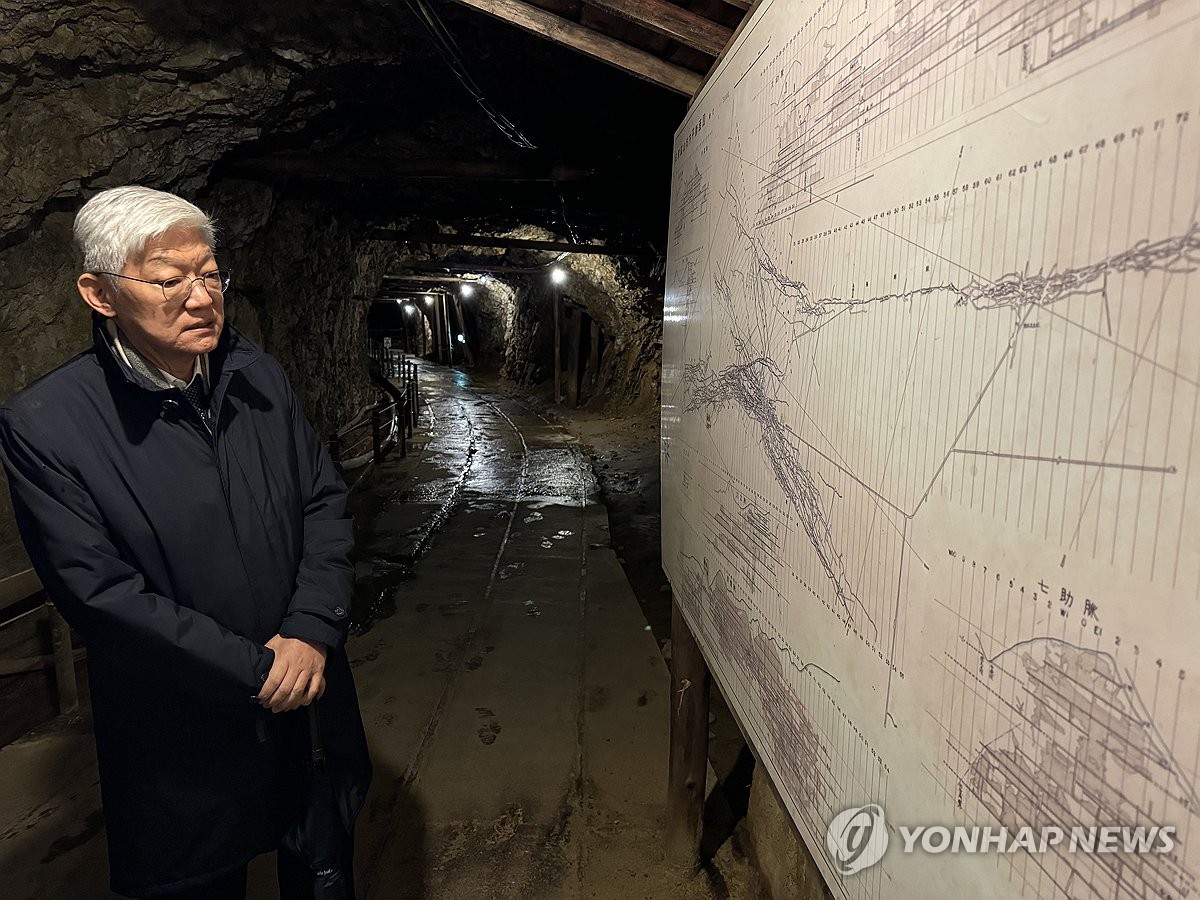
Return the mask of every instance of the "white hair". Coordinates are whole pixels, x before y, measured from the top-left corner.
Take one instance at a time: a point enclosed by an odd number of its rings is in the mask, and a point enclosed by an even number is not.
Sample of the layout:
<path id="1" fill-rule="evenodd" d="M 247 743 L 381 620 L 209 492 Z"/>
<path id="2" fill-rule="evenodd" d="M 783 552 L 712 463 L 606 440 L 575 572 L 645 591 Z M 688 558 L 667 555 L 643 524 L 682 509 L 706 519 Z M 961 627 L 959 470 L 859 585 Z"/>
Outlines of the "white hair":
<path id="1" fill-rule="evenodd" d="M 74 239 L 81 254 L 84 271 L 119 273 L 130 257 L 142 252 L 149 241 L 176 227 L 195 228 L 211 248 L 215 247 L 215 221 L 195 205 L 173 194 L 141 186 L 124 186 L 104 190 L 92 197 L 79 211 L 74 222 Z"/>

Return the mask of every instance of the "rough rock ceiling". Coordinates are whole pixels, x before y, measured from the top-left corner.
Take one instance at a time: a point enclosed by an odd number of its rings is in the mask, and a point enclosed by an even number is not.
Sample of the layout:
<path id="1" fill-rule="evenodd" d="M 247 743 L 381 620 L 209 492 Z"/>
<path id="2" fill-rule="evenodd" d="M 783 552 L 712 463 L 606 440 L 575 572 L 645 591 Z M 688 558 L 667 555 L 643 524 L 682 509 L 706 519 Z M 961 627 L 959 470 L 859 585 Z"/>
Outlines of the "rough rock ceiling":
<path id="1" fill-rule="evenodd" d="M 703 76 L 728 43 L 737 25 L 754 2 L 747 0 L 585 0 L 455 0 L 462 5 L 519 25 L 534 33 L 686 95 L 694 94 Z"/>
<path id="2" fill-rule="evenodd" d="M 299 134 L 254 144 L 227 156 L 218 172 L 283 185 L 290 192 L 358 206 L 381 224 L 395 217 L 490 219 L 497 227 L 532 222 L 581 239 L 618 235 L 654 238 L 665 234 L 671 136 L 685 109 L 686 97 L 558 42 L 555 28 L 539 34 L 478 10 L 479 0 L 424 0 L 457 41 L 471 76 L 483 87 L 489 101 L 537 146 L 532 150 L 519 147 L 498 131 L 456 80 L 411 9 L 404 9 L 404 40 L 412 45 L 407 62 L 360 69 L 354 90 L 340 95 L 336 108 Z M 704 51 L 655 31 L 650 25 L 599 7 L 626 7 L 643 19 L 651 0 L 536 0 L 481 0 L 538 9 L 691 75 L 697 84 L 719 53 L 715 45 Z M 750 0 L 692 0 L 675 4 L 651 1 L 710 24 L 710 36 L 728 40 Z M 339 136 L 314 148 L 314 133 Z"/>
<path id="3" fill-rule="evenodd" d="M 617 234 L 635 236 L 663 235 L 668 202 L 671 135 L 686 109 L 686 97 L 453 0 L 423 0 L 444 22 L 487 100 L 529 137 L 537 149 L 519 148 L 501 133 L 452 72 L 414 11 L 415 0 L 345 0 L 335 6 L 314 0 L 88 0 L 27 0 L 0 6 L 0 165 L 0 249 L 18 244 L 53 213 L 75 209 L 80 193 L 119 183 L 140 182 L 196 194 L 225 176 L 267 183 L 281 193 L 321 199 L 382 224 L 422 216 L 440 220 L 471 218 L 537 224 L 580 239 Z M 595 0 L 537 0 L 535 7 L 699 78 L 715 57 L 635 21 L 645 8 L 664 7 L 711 22 L 716 35 L 733 30 L 746 3 L 727 0 Z"/>

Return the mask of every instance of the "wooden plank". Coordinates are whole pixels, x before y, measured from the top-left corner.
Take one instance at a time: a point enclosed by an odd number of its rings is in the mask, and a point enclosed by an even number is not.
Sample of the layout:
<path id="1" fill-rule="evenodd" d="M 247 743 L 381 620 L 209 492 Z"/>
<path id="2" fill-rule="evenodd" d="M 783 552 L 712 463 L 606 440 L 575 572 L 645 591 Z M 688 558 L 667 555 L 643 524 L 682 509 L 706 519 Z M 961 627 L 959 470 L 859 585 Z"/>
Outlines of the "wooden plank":
<path id="1" fill-rule="evenodd" d="M 589 354 L 584 377 L 588 396 L 593 396 L 598 376 L 600 351 L 601 332 L 600 323 L 593 319 L 590 323 L 590 337 Z"/>
<path id="2" fill-rule="evenodd" d="M 69 714 L 78 710 L 79 698 L 75 672 L 75 658 L 69 625 L 53 605 L 47 604 L 50 620 L 56 689 L 58 698 L 58 710 L 60 714 Z"/>
<path id="3" fill-rule="evenodd" d="M 303 175 L 343 181 L 399 180 L 455 180 L 501 182 L 563 183 L 625 181 L 639 181 L 628 176 L 610 177 L 594 168 L 552 163 L 517 163 L 482 160 L 424 159 L 281 154 L 233 162 L 229 168 L 230 173 L 245 177 L 257 175 Z"/>
<path id="4" fill-rule="evenodd" d="M 733 33 L 731 29 L 691 11 L 662 0 L 586 0 L 589 4 L 627 19 L 711 56 L 718 56 L 731 38 Z"/>
<path id="5" fill-rule="evenodd" d="M 751 9 L 755 0 L 722 0 L 727 4 L 747 11 Z"/>
<path id="6" fill-rule="evenodd" d="M 561 297 L 556 294 L 553 300 L 554 346 L 554 389 L 555 403 L 561 403 L 562 399 L 561 382 L 561 328 L 562 306 Z"/>
<path id="7" fill-rule="evenodd" d="M 478 279 L 467 278 L 466 275 L 489 274 L 508 274 L 543 275 L 548 272 L 551 264 L 539 266 L 506 266 L 470 260 L 463 262 L 444 263 L 424 262 L 402 264 L 399 268 L 408 273 L 402 276 L 387 276 L 408 284 L 413 284 L 427 281 L 476 283 Z M 393 290 L 390 283 L 386 286 L 389 291 Z"/>
<path id="8" fill-rule="evenodd" d="M 582 335 L 582 326 L 584 314 L 580 308 L 572 309 L 568 320 L 567 333 L 567 370 L 566 403 L 571 409 L 579 406 L 580 394 L 581 373 L 579 366 Z"/>
<path id="9" fill-rule="evenodd" d="M 454 0 L 458 3 L 488 14 L 559 44 L 570 48 L 655 84 L 689 96 L 694 94 L 701 82 L 700 75 L 570 21 L 518 0 Z"/>
<path id="10" fill-rule="evenodd" d="M 746 7 L 748 11 L 736 28 L 727 44 L 697 88 L 689 102 L 689 108 L 691 103 L 717 71 L 728 50 L 736 41 L 738 37 L 751 20 L 760 0 L 748 0 Z"/>
<path id="11" fill-rule="evenodd" d="M 410 276 L 385 276 L 386 284 L 380 289 L 389 292 L 389 296 L 378 296 L 373 299 L 396 299 L 392 295 L 398 293 L 402 295 L 409 293 L 426 291 L 435 286 L 442 283 L 476 283 L 478 279 L 467 278 L 461 275 L 433 273 L 429 274 L 414 274 Z M 442 272 L 455 266 L 441 266 L 438 271 Z"/>
<path id="12" fill-rule="evenodd" d="M 46 670 L 59 665 L 56 655 L 48 654 L 34 657 L 0 659 L 0 677 L 17 675 Z M 86 652 L 84 648 L 77 648 L 72 650 L 70 658 L 72 666 L 77 662 L 85 658 Z M 74 709 L 78 708 L 78 696 L 76 692 Z M 64 708 L 62 712 L 68 712 Z"/>
<path id="13" fill-rule="evenodd" d="M 671 705 L 666 836 L 665 856 L 671 865 L 691 871 L 700 867 L 700 846 L 707 771 L 708 749 L 710 673 L 702 654 L 675 600 L 672 604 Z"/>
<path id="14" fill-rule="evenodd" d="M 460 298 L 457 293 L 452 295 L 454 308 L 461 328 L 460 334 L 465 338 L 467 337 L 467 329 Z M 466 359 L 468 367 L 474 368 L 475 364 L 474 356 L 470 346 L 469 340 L 463 342 L 461 346 Z"/>
<path id="15" fill-rule="evenodd" d="M 517 249 L 586 254 L 617 255 L 651 255 L 653 251 L 647 248 L 616 245 L 582 244 L 570 241 L 539 240 L 436 232 L 415 232 L 391 229 L 374 229 L 368 235 L 368 240 L 410 243 L 422 243 L 453 247 L 482 247 L 498 249 Z"/>
<path id="16" fill-rule="evenodd" d="M 33 569 L 28 569 L 13 575 L 0 579 L 0 612 L 22 601 L 39 592 L 43 588 Z"/>

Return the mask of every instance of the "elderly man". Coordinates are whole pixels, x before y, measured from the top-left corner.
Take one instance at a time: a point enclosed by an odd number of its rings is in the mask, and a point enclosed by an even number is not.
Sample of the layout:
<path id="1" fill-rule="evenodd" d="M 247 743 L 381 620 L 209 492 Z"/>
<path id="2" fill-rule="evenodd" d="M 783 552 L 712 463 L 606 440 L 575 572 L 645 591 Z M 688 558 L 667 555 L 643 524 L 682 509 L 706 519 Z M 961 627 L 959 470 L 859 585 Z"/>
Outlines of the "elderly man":
<path id="1" fill-rule="evenodd" d="M 371 774 L 351 672 L 342 648 L 350 603 L 352 527 L 345 513 L 346 490 L 305 416 L 279 364 L 225 322 L 224 301 L 230 278 L 215 260 L 213 223 L 200 209 L 178 197 L 139 186 L 104 190 L 84 205 L 75 221 L 75 236 L 84 260 L 77 290 L 93 311 L 93 346 L 30 385 L 0 408 L 0 439 L 17 521 L 35 568 L 49 596 L 87 644 L 91 695 L 113 890 L 128 896 L 244 897 L 248 860 L 276 848 L 301 812 L 310 705 L 316 702 L 339 814 L 333 826 L 349 869 L 350 834 Z M 313 896 L 313 874 L 307 863 L 285 847 L 278 853 L 282 896 Z"/>

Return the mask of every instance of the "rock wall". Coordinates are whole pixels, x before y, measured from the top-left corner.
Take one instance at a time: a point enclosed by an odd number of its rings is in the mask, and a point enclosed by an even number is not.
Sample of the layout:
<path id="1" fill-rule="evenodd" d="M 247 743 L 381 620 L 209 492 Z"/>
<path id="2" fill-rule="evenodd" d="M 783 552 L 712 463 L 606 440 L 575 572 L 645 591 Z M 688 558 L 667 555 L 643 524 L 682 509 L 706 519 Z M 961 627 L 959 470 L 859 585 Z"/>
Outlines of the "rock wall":
<path id="1" fill-rule="evenodd" d="M 507 272 L 490 277 L 465 304 L 478 326 L 476 341 L 480 365 L 498 369 L 501 376 L 523 386 L 543 385 L 553 378 L 554 342 L 554 299 L 560 296 L 600 325 L 604 338 L 594 384 L 584 405 L 641 415 L 657 415 L 660 382 L 663 288 L 662 275 L 652 259 L 635 259 L 597 254 L 571 254 L 555 264 L 567 274 L 562 285 L 552 283 L 545 252 L 517 251 L 489 254 L 484 250 L 465 251 L 448 244 L 393 247 L 388 263 L 398 272 L 408 263 L 440 263 L 458 272 L 469 272 L 469 261 L 510 268 L 528 268 L 530 274 Z M 450 226 L 414 228 L 411 222 L 399 222 L 392 227 L 414 230 L 494 234 L 500 237 L 539 240 L 563 240 L 562 236 L 535 226 L 500 228 L 488 222 L 457 222 Z"/>
<path id="2" fill-rule="evenodd" d="M 483 283 L 478 285 L 472 297 L 463 301 L 464 306 L 468 308 L 468 317 L 474 311 L 473 319 L 477 332 L 477 344 L 479 355 L 479 364 L 489 370 L 499 371 L 503 366 L 506 355 L 515 338 L 517 318 L 517 291 L 509 284 L 490 277 Z"/>
<path id="3" fill-rule="evenodd" d="M 0 397 L 6 397 L 89 344 L 88 312 L 73 285 L 78 272 L 69 235 L 74 214 L 85 198 L 103 187 L 139 182 L 194 198 L 204 192 L 214 162 L 241 144 L 294 132 L 350 94 L 359 66 L 397 61 L 406 50 L 397 4 L 365 4 L 335 16 L 275 0 L 202 0 L 182 5 L 159 0 L 114 0 L 104 3 L 29 0 L 0 6 L 0 115 L 5 136 L 0 150 L 0 348 Z M 354 405 L 366 395 L 365 371 L 347 351 L 356 341 L 363 310 L 353 295 L 372 293 L 373 264 L 354 250 L 356 227 L 312 208 L 277 202 L 263 187 L 218 185 L 201 204 L 213 207 L 223 221 L 240 285 L 231 303 L 232 319 L 282 358 L 319 430 L 326 431 L 339 419 L 339 397 Z M 25 567 L 8 504 L 7 489 L 0 492 L 0 577 Z M 311 386 L 305 372 L 334 376 Z"/>
<path id="4" fill-rule="evenodd" d="M 183 5 L 162 0 L 113 0 L 103 3 L 55 0 L 24 0 L 0 6 L 0 92 L 5 138 L 0 144 L 0 246 L 25 238 L 55 212 L 74 209 L 82 190 L 128 183 L 147 183 L 193 193 L 205 183 L 211 164 L 238 145 L 295 130 L 337 103 L 339 68 L 398 60 L 408 49 L 398 38 L 411 31 L 398 4 L 360 2 L 332 16 L 325 7 L 266 0 L 197 0 Z"/>
<path id="5" fill-rule="evenodd" d="M 214 211 L 224 228 L 222 260 L 234 273 L 230 320 L 280 358 L 322 435 L 370 394 L 364 368 L 353 351 L 361 335 L 365 298 L 374 296 L 381 275 L 398 257 L 395 248 L 366 243 L 359 217 L 414 204 L 429 188 L 411 184 L 402 192 L 358 190 L 356 207 L 335 186 L 322 193 L 283 178 L 278 189 L 222 176 L 236 173 L 239 160 L 290 150 L 335 161 L 337 148 L 381 121 L 432 156 L 467 145 L 464 159 L 508 158 L 471 129 L 494 132 L 439 61 L 406 5 L 385 0 L 349 0 L 332 15 L 328 5 L 292 0 L 105 0 L 28 0 L 0 5 L 0 197 L 0 349 L 0 397 L 6 397 L 88 344 L 88 312 L 72 286 L 78 273 L 69 237 L 74 214 L 85 198 L 101 188 L 137 182 L 179 193 Z M 618 406 L 651 409 L 656 403 L 662 289 L 618 259 L 571 257 L 568 291 L 606 331 L 607 345 L 595 394 Z M 480 364 L 501 369 L 525 385 L 552 377 L 551 306 L 543 278 L 520 276 L 491 284 L 474 308 Z M 0 491 L 0 576 L 24 565 L 11 549 L 15 536 L 5 491 Z M 536 47 L 553 61 L 576 63 L 574 54 L 515 33 L 490 63 L 499 67 L 512 48 Z M 577 87 L 556 87 L 573 97 L 583 88 L 607 98 L 610 82 L 625 89 L 627 80 L 599 66 Z M 490 31 L 469 32 L 476 47 L 489 46 Z M 543 228 L 519 228 L 511 234 L 551 238 Z M 634 113 L 617 103 L 604 114 L 625 119 Z M 388 177 L 385 158 L 371 186 Z M 557 107 L 541 97 L 528 110 Z M 580 134 L 579 147 L 592 147 L 590 132 Z M 461 227 L 496 231 L 486 221 Z"/>
<path id="6" fill-rule="evenodd" d="M 566 281 L 559 286 L 551 283 L 546 273 L 516 290 L 517 308 L 513 331 L 501 373 L 522 385 L 536 385 L 553 378 L 554 343 L 553 326 L 553 300 L 558 295 L 600 325 L 603 341 L 594 384 L 586 385 L 589 393 L 581 405 L 636 415 L 658 414 L 661 364 L 662 288 L 650 270 L 618 257 L 575 254 L 557 264 L 566 272 Z M 581 339 L 588 343 L 586 332 Z"/>
<path id="7" fill-rule="evenodd" d="M 365 315 L 382 279 L 388 256 L 385 245 L 365 241 L 366 227 L 356 220 L 333 214 L 327 206 L 309 201 L 277 199 L 269 189 L 251 182 L 220 181 L 205 204 L 220 224 L 220 259 L 233 273 L 229 320 L 282 363 L 316 431 L 325 438 L 374 397 L 365 366 Z"/>
<path id="8" fill-rule="evenodd" d="M 227 303 L 229 321 L 275 356 L 285 368 L 317 432 L 324 438 L 372 398 L 363 351 L 365 310 L 382 277 L 385 255 L 379 245 L 363 240 L 365 228 L 354 220 L 331 214 L 328 208 L 311 202 L 279 199 L 266 187 L 246 182 L 222 181 L 196 202 L 218 219 L 218 260 L 233 271 L 234 281 Z M 27 240 L 0 251 L 0 288 L 6 301 L 0 306 L 0 346 L 17 350 L 0 355 L 0 395 L 6 397 L 90 344 L 89 311 L 73 286 L 79 270 L 70 241 L 72 214 L 55 213 Z M 19 547 L 6 490 L 0 491 L 0 578 L 28 565 Z"/>

